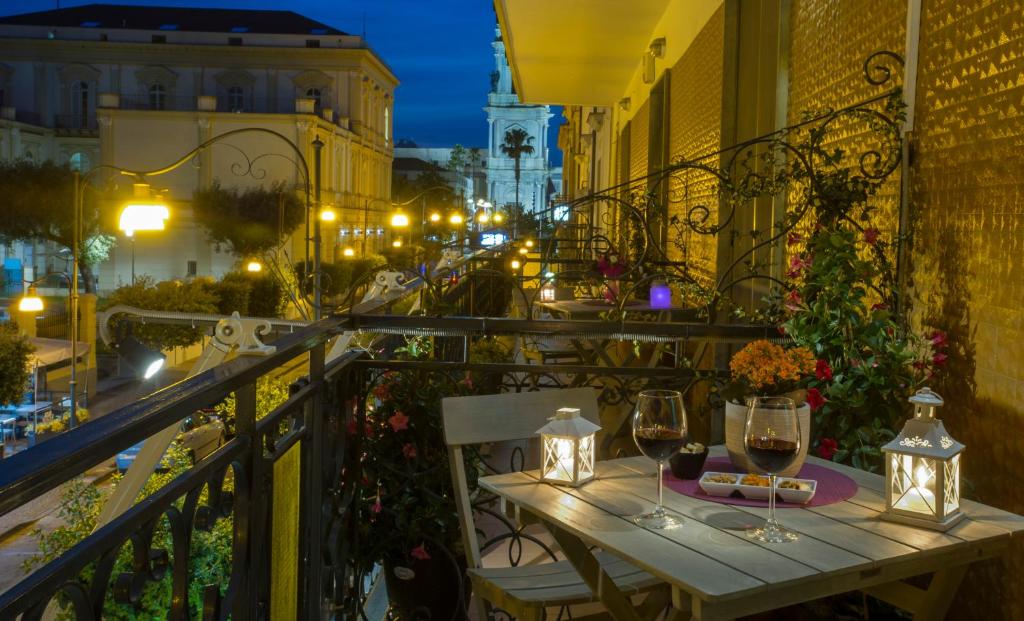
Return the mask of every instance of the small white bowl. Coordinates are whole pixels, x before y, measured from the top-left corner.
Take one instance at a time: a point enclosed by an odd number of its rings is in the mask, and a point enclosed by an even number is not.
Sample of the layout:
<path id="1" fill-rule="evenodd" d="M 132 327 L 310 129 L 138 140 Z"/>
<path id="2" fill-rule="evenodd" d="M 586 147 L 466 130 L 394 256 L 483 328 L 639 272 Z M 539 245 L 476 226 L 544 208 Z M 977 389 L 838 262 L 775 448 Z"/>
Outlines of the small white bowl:
<path id="1" fill-rule="evenodd" d="M 814 496 L 816 492 L 816 480 L 812 480 L 788 478 L 779 478 L 777 481 L 777 496 L 786 502 L 800 504 L 804 504 L 810 501 Z M 780 485 L 786 481 L 795 482 L 801 485 L 800 489 L 785 488 Z"/>
<path id="2" fill-rule="evenodd" d="M 735 481 L 739 481 L 739 475 L 729 473 L 711 472 L 709 471 L 704 473 L 699 481 L 699 485 L 707 494 L 715 496 L 728 496 L 739 487 L 736 483 L 724 483 L 709 481 L 710 477 L 718 475 L 725 475 L 733 477 Z"/>

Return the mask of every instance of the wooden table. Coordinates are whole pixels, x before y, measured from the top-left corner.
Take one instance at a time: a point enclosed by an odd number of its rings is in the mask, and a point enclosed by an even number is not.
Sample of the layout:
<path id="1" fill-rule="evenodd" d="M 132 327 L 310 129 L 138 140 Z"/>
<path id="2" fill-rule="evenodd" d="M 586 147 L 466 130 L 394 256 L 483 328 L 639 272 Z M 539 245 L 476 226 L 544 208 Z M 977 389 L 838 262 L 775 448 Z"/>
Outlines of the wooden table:
<path id="1" fill-rule="evenodd" d="M 638 456 L 598 463 L 598 478 L 578 490 L 537 483 L 536 472 L 502 474 L 480 478 L 480 485 L 500 496 L 523 522 L 540 521 L 550 530 L 567 557 L 616 619 L 634 621 L 640 618 L 627 599 L 601 571 L 589 547 L 596 546 L 629 561 L 666 581 L 672 589 L 673 617 L 706 620 L 729 619 L 799 603 L 842 592 L 861 590 L 914 613 L 914 619 L 942 619 L 970 563 L 1000 555 L 1024 529 L 1024 517 L 970 501 L 962 502 L 966 519 L 945 534 L 878 519 L 884 506 L 883 477 L 813 458 L 809 461 L 840 470 L 855 479 L 861 487 L 849 501 L 821 507 L 777 510 L 781 524 L 800 533 L 799 541 L 780 545 L 762 544 L 745 538 L 745 527 L 763 522 L 767 509 L 714 503 L 665 490 L 665 508 L 685 520 L 679 529 L 655 532 L 635 526 L 629 516 L 651 509 L 657 496 L 654 462 Z M 904 578 L 934 573 L 927 590 L 906 583 Z M 711 455 L 725 455 L 724 447 L 712 447 Z"/>

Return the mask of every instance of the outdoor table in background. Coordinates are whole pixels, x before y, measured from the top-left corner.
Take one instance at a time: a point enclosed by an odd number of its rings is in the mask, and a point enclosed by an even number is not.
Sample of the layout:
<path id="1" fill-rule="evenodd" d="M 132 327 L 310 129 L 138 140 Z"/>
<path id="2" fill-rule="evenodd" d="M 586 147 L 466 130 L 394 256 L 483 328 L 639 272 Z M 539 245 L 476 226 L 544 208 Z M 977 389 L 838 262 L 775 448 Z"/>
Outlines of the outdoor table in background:
<path id="1" fill-rule="evenodd" d="M 681 528 L 664 531 L 647 530 L 634 525 L 629 517 L 651 509 L 657 497 L 654 462 L 640 456 L 598 463 L 597 479 L 578 489 L 538 483 L 535 471 L 481 477 L 479 484 L 515 507 L 521 521 L 540 521 L 550 530 L 565 554 L 616 619 L 633 621 L 639 618 L 625 597 L 600 570 L 590 547 L 612 553 L 661 578 L 671 586 L 675 617 L 705 620 L 728 619 L 795 604 L 838 593 L 861 590 L 914 613 L 914 619 L 942 619 L 969 565 L 999 555 L 1008 547 L 1011 538 L 1024 532 L 1024 517 L 964 499 L 965 520 L 944 533 L 881 520 L 878 515 L 884 507 L 883 477 L 811 457 L 808 461 L 839 470 L 858 482 L 858 491 L 851 499 L 827 506 L 778 510 L 780 523 L 801 535 L 798 541 L 780 545 L 764 544 L 747 539 L 744 528 L 764 522 L 767 508 L 723 505 L 665 490 L 665 508 L 685 520 Z M 908 584 L 902 579 L 935 572 L 927 590 Z M 711 455 L 725 455 L 724 446 L 712 447 Z"/>

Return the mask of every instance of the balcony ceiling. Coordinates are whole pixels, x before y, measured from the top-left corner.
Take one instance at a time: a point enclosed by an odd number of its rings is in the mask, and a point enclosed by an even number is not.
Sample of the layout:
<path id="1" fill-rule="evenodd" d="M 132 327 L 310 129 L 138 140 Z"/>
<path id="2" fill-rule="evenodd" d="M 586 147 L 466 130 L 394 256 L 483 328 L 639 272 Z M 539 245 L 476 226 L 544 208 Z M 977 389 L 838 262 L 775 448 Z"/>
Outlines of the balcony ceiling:
<path id="1" fill-rule="evenodd" d="M 610 105 L 622 97 L 635 71 L 670 0 L 494 0 L 517 92 L 524 103 L 580 105 Z"/>

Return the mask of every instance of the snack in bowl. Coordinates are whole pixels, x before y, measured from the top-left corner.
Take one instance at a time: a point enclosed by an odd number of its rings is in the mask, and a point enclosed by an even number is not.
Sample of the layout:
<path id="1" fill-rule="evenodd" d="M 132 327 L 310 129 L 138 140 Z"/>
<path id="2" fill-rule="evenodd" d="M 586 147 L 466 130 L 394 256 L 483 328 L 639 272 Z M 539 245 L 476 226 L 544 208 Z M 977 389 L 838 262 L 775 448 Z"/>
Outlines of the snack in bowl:
<path id="1" fill-rule="evenodd" d="M 708 454 L 708 450 L 705 445 L 698 443 L 689 443 L 669 458 L 670 464 L 673 475 L 679 479 L 696 479 L 700 473 Z"/>
<path id="2" fill-rule="evenodd" d="M 743 476 L 740 482 L 741 485 L 745 485 L 761 487 L 768 487 L 770 483 L 769 477 L 751 473 Z"/>
<path id="3" fill-rule="evenodd" d="M 736 483 L 736 475 L 725 473 L 709 473 L 705 480 L 716 483 L 730 484 L 731 485 Z"/>
<path id="4" fill-rule="evenodd" d="M 700 488 L 706 493 L 713 496 L 728 496 L 737 490 L 738 475 L 729 473 L 713 472 L 704 472 L 699 482 Z"/>

